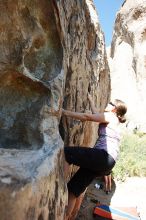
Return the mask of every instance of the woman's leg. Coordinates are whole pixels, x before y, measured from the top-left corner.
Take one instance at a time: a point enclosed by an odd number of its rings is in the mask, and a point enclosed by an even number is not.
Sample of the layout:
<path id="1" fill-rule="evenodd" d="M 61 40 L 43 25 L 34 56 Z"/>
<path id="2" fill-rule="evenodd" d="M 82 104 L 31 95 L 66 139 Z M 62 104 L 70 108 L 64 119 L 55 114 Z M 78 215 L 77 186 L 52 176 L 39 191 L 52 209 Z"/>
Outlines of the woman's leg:
<path id="1" fill-rule="evenodd" d="M 76 199 L 76 203 L 75 203 L 73 211 L 72 211 L 70 220 L 75 220 L 75 219 L 77 216 L 78 212 L 80 209 L 80 207 L 82 203 L 86 190 Z"/>
<path id="2" fill-rule="evenodd" d="M 77 198 L 72 192 L 68 192 L 68 205 L 66 209 L 66 211 L 65 220 L 70 220 L 71 218 L 72 210 L 73 212 L 77 199 Z"/>
<path id="3" fill-rule="evenodd" d="M 96 176 L 96 173 L 93 172 L 87 169 L 79 168 L 78 170 L 70 180 L 67 185 L 68 187 L 68 205 L 66 211 L 66 216 L 65 220 L 73 220 L 75 217 L 80 207 L 84 194 L 85 191 L 88 186 Z"/>
<path id="4" fill-rule="evenodd" d="M 114 159 L 105 151 L 100 149 L 95 148 L 81 147 L 65 147 L 64 149 L 65 157 L 66 161 L 70 164 L 72 164 L 83 168 L 88 169 L 101 174 L 102 175 L 105 173 L 110 171 L 113 167 L 115 163 Z"/>
<path id="5" fill-rule="evenodd" d="M 70 164 L 72 164 L 83 167 L 79 169 L 71 179 L 68 184 L 69 197 L 68 198 L 68 205 L 66 215 L 66 220 L 69 220 L 73 211 L 76 208 L 75 205 L 77 206 L 80 205 L 80 197 L 78 201 L 77 202 L 77 198 L 81 195 L 96 176 L 103 175 L 104 171 L 106 171 L 114 166 L 115 163 L 113 159 L 108 157 L 110 156 L 105 152 L 103 150 L 99 150 L 94 148 L 72 147 L 65 147 L 64 152 L 66 161 Z"/>

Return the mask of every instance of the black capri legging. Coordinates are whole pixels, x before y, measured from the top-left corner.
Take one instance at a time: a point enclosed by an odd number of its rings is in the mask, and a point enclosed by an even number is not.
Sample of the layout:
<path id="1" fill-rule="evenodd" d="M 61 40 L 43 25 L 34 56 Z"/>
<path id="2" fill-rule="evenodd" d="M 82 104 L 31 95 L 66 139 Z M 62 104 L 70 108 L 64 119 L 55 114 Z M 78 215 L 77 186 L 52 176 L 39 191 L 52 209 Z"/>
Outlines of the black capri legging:
<path id="1" fill-rule="evenodd" d="M 96 148 L 80 147 L 65 147 L 64 149 L 65 157 L 66 161 L 70 164 L 76 165 L 80 167 L 78 170 L 68 183 L 68 188 L 69 192 L 71 192 L 77 197 L 82 193 L 83 193 L 88 185 L 92 182 L 95 177 L 99 176 L 108 175 L 111 171 L 115 164 L 115 160 L 104 150 Z"/>

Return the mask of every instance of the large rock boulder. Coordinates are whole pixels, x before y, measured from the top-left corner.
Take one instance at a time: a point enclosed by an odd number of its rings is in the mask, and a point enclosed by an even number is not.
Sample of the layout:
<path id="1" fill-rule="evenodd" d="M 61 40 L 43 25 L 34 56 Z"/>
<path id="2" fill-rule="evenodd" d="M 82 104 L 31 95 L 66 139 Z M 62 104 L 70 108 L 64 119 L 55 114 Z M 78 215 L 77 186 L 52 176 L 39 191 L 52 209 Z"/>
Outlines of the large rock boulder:
<path id="1" fill-rule="evenodd" d="M 91 123 L 80 123 L 70 119 L 63 119 L 60 124 L 60 109 L 63 103 L 64 108 L 81 112 L 90 111 L 86 93 L 90 90 L 97 104 L 98 110 L 103 110 L 110 96 L 110 79 L 105 50 L 104 37 L 99 25 L 97 15 L 92 1 L 46 0 L 39 1 L 17 0 L 8 0 L 0 3 L 1 14 L 0 25 L 1 30 L 0 41 L 1 52 L 0 57 L 0 105 L 1 109 L 0 114 L 0 220 L 63 220 L 65 206 L 67 202 L 67 190 L 63 170 L 63 142 L 61 136 L 64 138 L 65 143 L 74 145 L 78 144 L 87 146 L 93 144 L 97 135 L 95 126 Z"/>
<path id="2" fill-rule="evenodd" d="M 117 97 L 125 100 L 128 106 L 128 116 L 129 122 L 128 127 L 134 129 L 138 129 L 146 133 L 146 119 L 145 115 L 146 111 L 146 101 L 145 97 L 146 91 L 146 38 L 146 0 L 126 0 L 120 10 L 117 14 L 115 24 L 111 48 L 111 52 L 109 60 L 111 73 L 111 78 L 112 96 L 113 98 Z"/>
<path id="3" fill-rule="evenodd" d="M 99 24 L 97 14 L 93 2 L 88 0 L 89 1 L 65 1 L 65 3 L 59 2 L 59 6 L 60 22 L 62 27 L 64 27 L 62 31 L 64 50 L 64 67 L 66 75 L 64 97 L 63 107 L 66 109 L 76 111 L 82 112 L 89 111 L 89 104 L 87 99 L 87 95 L 88 91 L 92 94 L 96 106 L 99 111 L 104 109 L 110 97 L 110 82 L 109 67 L 107 61 L 107 57 L 105 49 L 105 45 L 104 36 Z M 64 134 L 64 140 L 66 145 L 72 145 L 93 146 L 97 137 L 97 127 L 95 123 L 89 123 L 87 122 L 83 123 L 67 118 L 69 119 L 63 120 Z M 68 19 L 64 19 L 65 16 Z M 60 127 L 62 128 L 62 124 Z"/>

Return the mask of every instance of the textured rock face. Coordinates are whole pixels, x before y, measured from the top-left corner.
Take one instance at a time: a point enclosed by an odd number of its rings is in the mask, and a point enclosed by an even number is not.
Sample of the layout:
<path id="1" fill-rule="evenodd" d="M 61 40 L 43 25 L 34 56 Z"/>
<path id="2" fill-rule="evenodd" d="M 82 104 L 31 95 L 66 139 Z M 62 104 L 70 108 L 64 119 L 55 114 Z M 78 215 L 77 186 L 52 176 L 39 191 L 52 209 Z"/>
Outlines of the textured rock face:
<path id="1" fill-rule="evenodd" d="M 59 133 L 59 122 L 60 124 L 60 132 L 66 144 L 78 144 L 87 146 L 93 144 L 97 135 L 96 130 L 96 126 L 90 123 L 81 123 L 68 119 L 63 118 L 61 124 L 59 111 L 63 103 L 64 108 L 77 111 L 89 111 L 89 105 L 87 101 L 87 93 L 89 89 L 96 100 L 98 110 L 103 110 L 110 96 L 110 84 L 109 71 L 105 51 L 104 39 L 98 23 L 98 19 L 92 1 L 52 1 L 43 0 L 41 1 L 34 1 L 9 0 L 0 3 L 1 16 L 0 23 L 1 30 L 0 41 L 1 52 L 0 57 L 0 165 L 0 215 L 2 220 L 60 220 L 64 220 L 64 210 L 67 199 L 67 193 L 62 164 L 63 164 L 63 142 Z M 51 111 L 57 112 L 52 116 Z"/>
<path id="2" fill-rule="evenodd" d="M 111 48 L 111 58 L 109 59 L 110 63 L 111 70 L 112 86 L 112 97 L 119 97 L 127 102 L 129 112 L 128 117 L 130 122 L 129 127 L 133 128 L 137 128 L 142 131 L 146 132 L 146 121 L 145 117 L 146 107 L 146 101 L 145 97 L 146 91 L 146 1 L 142 0 L 126 0 L 121 9 L 118 13 L 116 18 L 113 38 Z"/>
<path id="3" fill-rule="evenodd" d="M 59 117 L 52 116 L 47 112 L 51 108 L 58 110 L 60 103 L 60 99 L 63 89 L 63 71 L 62 67 L 63 59 L 63 50 L 59 34 L 56 24 L 52 1 L 5 1 L 0 3 L 1 16 L 0 23 L 1 30 L 0 43 L 1 51 L 0 60 L 0 134 L 0 211 L 2 220 L 44 219 L 63 219 L 67 195 L 63 176 L 62 165 L 62 153 L 63 143 L 58 131 Z"/>
<path id="4" fill-rule="evenodd" d="M 64 101 L 63 106 L 65 109 L 82 112 L 89 111 L 89 104 L 87 100 L 87 94 L 89 90 L 93 96 L 98 109 L 102 111 L 105 107 L 110 96 L 110 83 L 109 70 L 106 57 L 105 48 L 104 37 L 99 24 L 97 15 L 94 7 L 92 1 L 59 1 L 59 10 L 61 26 L 63 27 L 62 34 L 64 37 L 63 45 L 64 43 L 64 67 L 66 74 L 65 88 L 64 95 Z M 95 139 L 97 136 L 97 131 L 95 128 L 96 125 L 91 123 L 81 123 L 78 121 L 68 119 L 63 121 L 65 144 L 75 146 L 73 145 L 91 146 L 95 143 Z M 64 19 L 65 16 L 68 19 Z"/>

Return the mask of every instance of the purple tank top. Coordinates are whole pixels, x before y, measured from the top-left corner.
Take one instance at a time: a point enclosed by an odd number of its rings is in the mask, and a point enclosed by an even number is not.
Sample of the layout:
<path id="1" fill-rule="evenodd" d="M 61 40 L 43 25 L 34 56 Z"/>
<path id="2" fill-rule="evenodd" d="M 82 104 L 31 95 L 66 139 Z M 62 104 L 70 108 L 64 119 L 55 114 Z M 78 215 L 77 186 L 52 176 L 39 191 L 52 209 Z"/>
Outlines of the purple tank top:
<path id="1" fill-rule="evenodd" d="M 117 131 L 114 129 L 110 127 L 109 126 L 109 125 L 105 123 L 101 123 L 99 126 L 98 133 L 98 138 L 96 142 L 95 147 L 99 149 L 103 149 L 111 155 L 116 162 L 118 156 L 119 150 L 120 135 L 119 135 L 118 131 Z"/>

